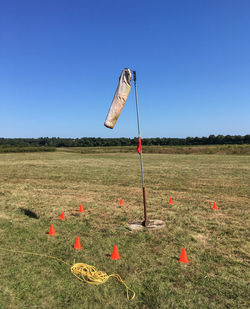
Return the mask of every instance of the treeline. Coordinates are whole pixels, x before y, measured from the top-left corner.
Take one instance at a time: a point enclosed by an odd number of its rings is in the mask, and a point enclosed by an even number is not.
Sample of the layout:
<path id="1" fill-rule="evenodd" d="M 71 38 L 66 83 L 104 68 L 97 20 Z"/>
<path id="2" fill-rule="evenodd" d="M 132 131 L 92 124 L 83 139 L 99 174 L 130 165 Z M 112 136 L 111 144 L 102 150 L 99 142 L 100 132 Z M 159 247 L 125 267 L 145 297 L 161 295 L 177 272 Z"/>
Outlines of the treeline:
<path id="1" fill-rule="evenodd" d="M 85 147 L 91 147 L 124 146 L 136 146 L 138 142 L 137 137 L 133 138 L 99 138 L 87 137 L 72 139 L 74 138 L 44 137 L 39 138 L 0 138 L 0 148 L 17 147 Z M 225 135 L 227 136 L 220 135 L 216 136 L 211 134 L 209 137 L 198 137 L 176 138 L 142 138 L 142 145 L 151 146 L 179 146 L 192 145 L 220 145 L 227 144 L 231 145 L 236 144 L 250 144 L 250 135 L 241 136 L 239 135 Z"/>

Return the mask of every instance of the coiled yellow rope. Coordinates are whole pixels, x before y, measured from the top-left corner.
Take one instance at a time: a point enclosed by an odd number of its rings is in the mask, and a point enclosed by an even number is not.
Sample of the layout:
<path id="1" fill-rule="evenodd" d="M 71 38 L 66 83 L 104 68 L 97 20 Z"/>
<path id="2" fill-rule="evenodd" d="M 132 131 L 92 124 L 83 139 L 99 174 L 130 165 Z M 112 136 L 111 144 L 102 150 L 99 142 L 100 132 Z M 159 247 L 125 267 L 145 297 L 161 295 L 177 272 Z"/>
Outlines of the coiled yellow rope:
<path id="1" fill-rule="evenodd" d="M 105 283 L 110 277 L 115 277 L 120 283 L 124 285 L 126 289 L 127 299 L 129 300 L 133 300 L 135 296 L 135 292 L 126 285 L 126 284 L 121 278 L 119 274 L 113 274 L 109 275 L 106 273 L 102 271 L 98 271 L 95 267 L 84 263 L 76 263 L 70 268 L 73 275 L 80 280 L 86 283 L 91 284 L 97 285 Z M 25 254 L 30 255 L 39 256 L 54 259 L 70 267 L 70 264 L 56 257 L 38 253 L 21 251 L 16 250 L 12 250 L 0 247 L 0 250 L 6 251 L 8 252 Z M 132 294 L 133 293 L 132 297 L 129 297 L 129 290 Z"/>
<path id="2" fill-rule="evenodd" d="M 114 277 L 121 283 L 125 286 L 128 300 L 133 300 L 135 296 L 135 292 L 126 285 L 126 284 L 121 278 L 119 274 L 113 274 L 109 275 L 106 273 L 102 271 L 98 271 L 95 267 L 84 263 L 75 263 L 71 268 L 71 272 L 80 280 L 87 283 L 97 285 L 105 283 L 110 277 Z M 129 295 L 129 291 L 130 291 L 134 294 L 133 295 L 130 299 Z"/>

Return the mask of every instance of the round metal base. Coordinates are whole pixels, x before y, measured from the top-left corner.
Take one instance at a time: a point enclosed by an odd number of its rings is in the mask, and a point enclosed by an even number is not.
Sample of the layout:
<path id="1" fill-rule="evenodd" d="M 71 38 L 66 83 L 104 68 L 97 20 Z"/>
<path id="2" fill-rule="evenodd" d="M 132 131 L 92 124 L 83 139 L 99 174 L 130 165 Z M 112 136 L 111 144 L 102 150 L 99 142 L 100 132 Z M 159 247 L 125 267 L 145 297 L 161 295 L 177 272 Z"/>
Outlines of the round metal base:
<path id="1" fill-rule="evenodd" d="M 139 221 L 128 224 L 129 229 L 133 231 L 135 231 L 142 230 L 146 228 L 147 229 L 153 230 L 158 229 L 165 227 L 165 223 L 164 221 L 155 219 L 156 220 L 149 220 L 147 226 L 144 225 L 142 221 Z"/>

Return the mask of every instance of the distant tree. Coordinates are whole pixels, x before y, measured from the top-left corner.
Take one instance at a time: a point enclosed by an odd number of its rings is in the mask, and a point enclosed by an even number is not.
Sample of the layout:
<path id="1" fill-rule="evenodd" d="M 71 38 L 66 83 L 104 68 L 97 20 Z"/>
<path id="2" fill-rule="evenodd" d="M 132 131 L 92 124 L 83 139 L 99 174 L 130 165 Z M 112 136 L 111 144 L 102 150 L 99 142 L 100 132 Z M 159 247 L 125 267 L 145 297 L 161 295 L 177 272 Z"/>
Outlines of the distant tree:
<path id="1" fill-rule="evenodd" d="M 250 144 L 250 135 L 245 135 L 243 139 L 245 144 Z"/>
<path id="2" fill-rule="evenodd" d="M 208 144 L 215 144 L 216 139 L 215 135 L 210 135 L 208 138 Z"/>

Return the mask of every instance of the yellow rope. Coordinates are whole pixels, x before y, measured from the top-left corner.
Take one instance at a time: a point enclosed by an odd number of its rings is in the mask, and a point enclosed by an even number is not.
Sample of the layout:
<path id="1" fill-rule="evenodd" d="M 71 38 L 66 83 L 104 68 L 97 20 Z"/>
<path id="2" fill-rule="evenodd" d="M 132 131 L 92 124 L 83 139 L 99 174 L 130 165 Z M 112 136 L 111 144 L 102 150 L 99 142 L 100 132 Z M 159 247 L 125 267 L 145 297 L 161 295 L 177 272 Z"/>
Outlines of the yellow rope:
<path id="1" fill-rule="evenodd" d="M 125 286 L 128 300 L 133 300 L 135 296 L 135 292 L 126 285 L 126 284 L 121 278 L 119 274 L 113 274 L 109 275 L 106 273 L 102 271 L 96 270 L 97 269 L 93 266 L 83 263 L 75 263 L 71 268 L 71 272 L 80 280 L 87 283 L 97 285 L 105 283 L 110 277 L 114 277 L 121 283 Z M 130 291 L 134 294 L 133 295 L 130 299 L 129 295 L 129 291 Z"/>
<path id="2" fill-rule="evenodd" d="M 106 273 L 102 271 L 98 271 L 95 267 L 84 263 L 76 263 L 72 266 L 71 267 L 71 271 L 74 276 L 85 283 L 97 285 L 105 283 L 110 277 L 115 277 L 120 283 L 124 285 L 126 289 L 127 299 L 129 300 L 133 300 L 135 296 L 135 292 L 126 285 L 126 284 L 121 278 L 119 274 L 113 274 L 109 275 Z M 57 260 L 59 262 L 63 263 L 68 266 L 70 266 L 70 264 L 56 257 L 43 254 L 14 250 L 7 249 L 0 247 L 1 250 L 14 253 L 18 253 L 37 256 L 49 258 Z M 133 293 L 132 297 L 129 297 L 129 290 L 132 294 Z"/>

